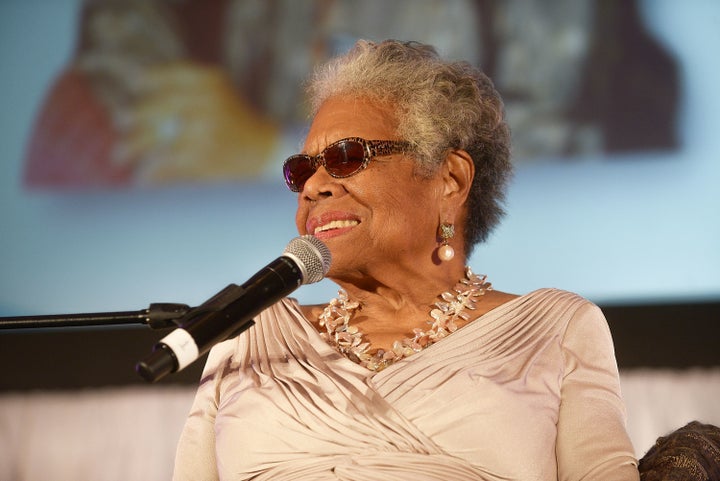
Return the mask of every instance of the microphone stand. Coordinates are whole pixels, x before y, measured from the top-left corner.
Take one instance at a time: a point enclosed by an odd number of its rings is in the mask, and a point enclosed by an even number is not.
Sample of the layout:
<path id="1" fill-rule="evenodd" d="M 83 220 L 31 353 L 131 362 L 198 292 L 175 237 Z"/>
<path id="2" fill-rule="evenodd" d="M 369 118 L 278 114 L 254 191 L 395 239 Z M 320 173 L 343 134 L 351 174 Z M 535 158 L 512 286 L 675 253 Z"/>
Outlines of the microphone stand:
<path id="1" fill-rule="evenodd" d="M 187 314 L 192 309 L 185 304 L 167 303 L 153 303 L 146 309 L 135 311 L 105 312 L 93 313 L 45 315 L 28 316 L 0 317 L 0 330 L 7 329 L 23 329 L 92 326 L 122 325 L 131 324 L 144 324 L 153 329 L 163 329 L 177 326 L 177 321 Z"/>
<path id="2" fill-rule="evenodd" d="M 106 312 L 71 314 L 0 317 L 0 331 L 8 329 L 26 329 L 137 324 L 144 324 L 153 329 L 162 329 L 182 326 L 184 322 L 219 312 L 246 293 L 244 287 L 231 284 L 202 305 L 194 308 L 184 304 L 170 303 L 153 303 L 146 309 L 135 311 Z M 178 361 L 173 351 L 164 344 L 160 343 L 155 345 L 151 353 L 136 364 L 135 371 L 148 382 L 154 382 L 178 369 Z M 235 327 L 231 335 L 238 335 L 254 324 L 254 319 L 247 319 Z"/>
<path id="3" fill-rule="evenodd" d="M 0 346 L 3 342 L 3 334 L 8 333 L 12 339 L 12 332 L 22 333 L 21 338 L 29 331 L 46 331 L 55 328 L 68 328 L 145 325 L 154 330 L 162 330 L 179 327 L 183 318 L 193 313 L 195 309 L 185 304 L 175 303 L 151 303 L 147 309 L 132 311 L 101 312 L 4 317 L 0 317 Z M 147 380 L 143 369 L 144 363 L 137 363 L 135 371 Z"/>

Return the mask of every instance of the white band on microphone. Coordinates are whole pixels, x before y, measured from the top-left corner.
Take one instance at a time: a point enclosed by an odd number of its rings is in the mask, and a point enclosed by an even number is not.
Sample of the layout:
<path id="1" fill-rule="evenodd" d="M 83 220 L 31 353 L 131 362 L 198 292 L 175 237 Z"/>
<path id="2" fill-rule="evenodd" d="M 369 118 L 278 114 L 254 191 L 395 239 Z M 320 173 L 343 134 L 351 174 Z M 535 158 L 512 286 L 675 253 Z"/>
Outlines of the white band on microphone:
<path id="1" fill-rule="evenodd" d="M 191 335 L 184 328 L 178 328 L 159 341 L 168 346 L 176 356 L 178 363 L 178 371 L 183 369 L 194 361 L 199 357 L 199 350 L 197 345 Z"/>

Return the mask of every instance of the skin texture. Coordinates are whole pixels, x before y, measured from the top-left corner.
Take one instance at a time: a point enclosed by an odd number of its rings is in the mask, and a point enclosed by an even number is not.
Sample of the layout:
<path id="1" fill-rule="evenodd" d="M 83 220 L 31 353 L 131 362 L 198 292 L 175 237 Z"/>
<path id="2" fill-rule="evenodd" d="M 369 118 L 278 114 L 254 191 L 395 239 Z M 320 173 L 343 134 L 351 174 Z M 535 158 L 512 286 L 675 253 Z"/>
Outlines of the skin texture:
<path id="1" fill-rule="evenodd" d="M 299 234 L 313 234 L 325 242 L 331 251 L 333 260 L 328 277 L 347 290 L 351 298 L 361 301 L 363 307 L 353 321 L 375 348 L 389 349 L 393 341 L 410 335 L 415 327 L 425 328 L 429 310 L 439 293 L 451 289 L 464 274 L 465 258 L 462 227 L 466 200 L 474 172 L 473 163 L 465 151 L 450 151 L 441 166 L 430 178 L 416 176 L 412 156 L 400 154 L 373 159 L 365 170 L 351 177 L 338 179 L 331 177 L 322 166 L 308 180 L 298 196 L 296 222 Z M 328 99 L 320 108 L 311 126 L 303 151 L 314 156 L 331 143 L 343 138 L 355 136 L 371 140 L 397 140 L 393 106 L 373 103 L 365 99 L 339 96 Z M 455 251 L 455 258 L 448 262 L 439 261 L 437 229 L 441 221 L 455 223 L 457 235 L 449 241 Z M 475 318 L 513 297 L 491 290 L 471 317 Z M 322 307 L 307 307 L 306 314 L 309 319 L 316 319 Z M 344 221 L 327 230 L 321 230 L 335 221 Z"/>

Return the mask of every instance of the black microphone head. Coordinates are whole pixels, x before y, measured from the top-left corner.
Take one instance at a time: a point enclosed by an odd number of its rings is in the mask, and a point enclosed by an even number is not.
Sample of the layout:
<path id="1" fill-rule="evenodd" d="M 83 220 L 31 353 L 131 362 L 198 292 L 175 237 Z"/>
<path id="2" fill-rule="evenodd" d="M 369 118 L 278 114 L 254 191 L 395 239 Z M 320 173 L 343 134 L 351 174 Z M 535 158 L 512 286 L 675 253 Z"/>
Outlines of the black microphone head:
<path id="1" fill-rule="evenodd" d="M 314 236 L 310 235 L 303 235 L 292 239 L 285 248 L 284 254 L 295 259 L 302 272 L 302 284 L 308 284 L 318 282 L 324 278 L 328 271 L 331 263 L 331 254 L 328 248 L 324 243 Z"/>

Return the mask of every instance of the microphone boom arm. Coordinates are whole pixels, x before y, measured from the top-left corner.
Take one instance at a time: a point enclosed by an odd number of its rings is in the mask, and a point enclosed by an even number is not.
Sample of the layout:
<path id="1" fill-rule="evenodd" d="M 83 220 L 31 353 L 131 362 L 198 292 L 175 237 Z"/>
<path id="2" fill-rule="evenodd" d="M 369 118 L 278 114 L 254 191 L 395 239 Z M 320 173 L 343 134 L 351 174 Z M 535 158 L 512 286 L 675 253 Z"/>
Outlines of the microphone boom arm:
<path id="1" fill-rule="evenodd" d="M 146 309 L 134 311 L 102 312 L 90 313 L 0 317 L 0 330 L 9 329 L 25 329 L 71 327 L 140 324 L 146 325 L 153 329 L 163 329 L 175 327 L 182 318 L 193 310 L 185 304 L 171 303 L 153 303 Z"/>

